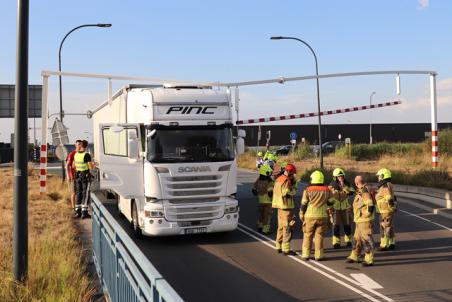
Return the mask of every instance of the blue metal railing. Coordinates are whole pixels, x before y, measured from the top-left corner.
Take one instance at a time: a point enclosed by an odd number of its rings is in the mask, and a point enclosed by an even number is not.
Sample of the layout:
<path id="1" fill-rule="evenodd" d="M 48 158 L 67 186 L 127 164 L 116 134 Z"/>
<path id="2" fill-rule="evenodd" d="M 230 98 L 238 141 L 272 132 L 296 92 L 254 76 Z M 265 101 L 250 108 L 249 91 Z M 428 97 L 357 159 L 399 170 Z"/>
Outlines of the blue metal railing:
<path id="1" fill-rule="evenodd" d="M 93 211 L 92 220 L 93 256 L 96 269 L 105 294 L 108 296 L 109 300 L 113 302 L 146 301 L 152 302 L 163 301 L 183 301 L 182 299 L 162 276 L 108 211 L 95 194 L 91 194 L 91 202 Z"/>

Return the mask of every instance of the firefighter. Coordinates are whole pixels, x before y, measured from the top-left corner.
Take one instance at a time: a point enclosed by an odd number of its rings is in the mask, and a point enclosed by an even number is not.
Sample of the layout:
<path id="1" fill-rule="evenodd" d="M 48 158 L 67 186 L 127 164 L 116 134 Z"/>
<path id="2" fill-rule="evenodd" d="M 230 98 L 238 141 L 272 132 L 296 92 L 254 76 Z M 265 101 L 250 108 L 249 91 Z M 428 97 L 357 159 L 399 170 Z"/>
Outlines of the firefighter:
<path id="1" fill-rule="evenodd" d="M 333 204 L 332 193 L 326 185 L 324 185 L 324 176 L 322 172 L 317 170 L 310 175 L 310 185 L 304 190 L 299 214 L 302 222 L 302 229 L 304 234 L 303 239 L 301 259 L 307 261 L 310 257 L 311 246 L 314 236 L 315 238 L 315 260 L 320 261 L 324 259 L 323 241 L 324 235 L 327 229 L 327 221 L 328 217 L 327 208 Z"/>
<path id="2" fill-rule="evenodd" d="M 349 201 L 349 196 L 353 195 L 354 189 L 345 178 L 345 174 L 344 170 L 340 168 L 336 168 L 333 172 L 333 179 L 329 186 L 329 187 L 333 194 L 334 203 L 332 207 L 332 226 L 333 231 L 332 242 L 333 248 L 337 249 L 341 247 L 341 226 L 343 227 L 344 235 L 344 241 L 347 247 L 351 247 L 351 222 L 352 210 Z"/>
<path id="3" fill-rule="evenodd" d="M 271 220 L 273 211 L 272 206 L 272 201 L 274 181 L 271 177 L 273 171 L 268 164 L 265 164 L 260 167 L 259 173 L 259 177 L 253 185 L 252 192 L 254 195 L 258 197 L 259 205 L 259 216 L 257 224 L 258 224 L 258 231 L 264 234 L 269 234 L 270 230 Z"/>
<path id="4" fill-rule="evenodd" d="M 379 170 L 376 174 L 378 178 L 378 190 L 375 197 L 377 207 L 377 211 L 380 215 L 380 237 L 381 235 L 379 251 L 391 250 L 395 249 L 395 241 L 394 220 L 394 216 L 397 209 L 397 200 L 393 190 L 393 185 L 391 181 L 391 174 L 390 170 L 384 168 Z"/>
<path id="5" fill-rule="evenodd" d="M 292 230 L 295 224 L 295 221 L 293 213 L 294 205 L 294 197 L 297 192 L 297 184 L 295 179 L 296 169 L 294 165 L 288 164 L 283 175 L 279 176 L 276 180 L 273 190 L 272 207 L 277 209 L 278 215 L 278 225 L 276 241 L 276 249 L 278 253 L 282 253 L 285 255 L 296 255 L 290 248 L 290 243 L 292 236 Z"/>
<path id="6" fill-rule="evenodd" d="M 372 235 L 372 226 L 374 218 L 374 213 L 375 205 L 369 190 L 362 176 L 358 175 L 355 178 L 356 193 L 353 204 L 354 221 L 356 225 L 354 235 L 353 248 L 350 255 L 346 260 L 347 263 L 358 263 L 362 251 L 364 251 L 364 261 L 360 264 L 363 266 L 372 266 L 374 262 L 374 243 Z"/>
<path id="7" fill-rule="evenodd" d="M 76 217 L 82 218 L 89 218 L 88 210 L 90 189 L 92 176 L 90 171 L 93 169 L 93 165 L 92 161 L 91 156 L 86 150 L 88 143 L 86 140 L 83 140 L 80 147 L 79 151 L 74 155 L 74 162 L 73 164 L 76 171 L 75 177 L 76 185 L 76 205 L 75 207 Z"/>

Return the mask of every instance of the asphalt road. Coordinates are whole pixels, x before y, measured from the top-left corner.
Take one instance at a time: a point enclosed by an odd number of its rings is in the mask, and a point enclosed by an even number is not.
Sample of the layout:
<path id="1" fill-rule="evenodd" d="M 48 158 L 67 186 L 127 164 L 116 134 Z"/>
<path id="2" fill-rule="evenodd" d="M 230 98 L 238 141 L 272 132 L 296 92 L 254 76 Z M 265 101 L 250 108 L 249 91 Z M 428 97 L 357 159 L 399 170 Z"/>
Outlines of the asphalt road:
<path id="1" fill-rule="evenodd" d="M 452 221 L 424 211 L 404 202 L 404 198 L 398 198 L 400 207 L 396 217 L 397 247 L 395 251 L 377 252 L 374 267 L 363 268 L 356 264 L 345 264 L 344 259 L 349 255 L 350 249 L 332 250 L 330 236 L 325 239 L 327 260 L 322 262 L 311 261 L 303 262 L 295 256 L 288 257 L 275 253 L 274 246 L 275 234 L 265 237 L 255 232 L 255 223 L 257 216 L 257 201 L 250 191 L 251 184 L 256 178 L 255 174 L 240 170 L 238 177 L 238 195 L 240 207 L 240 225 L 238 230 L 229 233 L 140 239 L 136 243 L 158 270 L 185 301 L 444 301 L 452 301 Z M 128 222 L 119 216 L 114 205 L 109 204 L 107 208 L 126 230 L 131 234 Z M 298 223 L 292 243 L 292 249 L 300 252 L 302 234 Z M 375 222 L 375 242 L 379 241 L 377 224 Z"/>

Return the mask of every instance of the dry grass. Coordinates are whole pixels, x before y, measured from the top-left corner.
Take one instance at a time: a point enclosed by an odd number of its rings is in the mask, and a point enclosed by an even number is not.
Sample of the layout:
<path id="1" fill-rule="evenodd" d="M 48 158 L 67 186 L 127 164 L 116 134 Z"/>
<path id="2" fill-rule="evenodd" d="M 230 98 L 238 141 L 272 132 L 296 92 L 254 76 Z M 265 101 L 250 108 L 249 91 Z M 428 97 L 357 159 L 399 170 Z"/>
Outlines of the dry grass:
<path id="1" fill-rule="evenodd" d="M 411 152 L 407 154 L 385 155 L 376 160 L 358 161 L 351 159 L 347 159 L 340 156 L 331 155 L 324 157 L 324 168 L 327 178 L 336 167 L 344 168 L 350 180 L 355 174 L 362 174 L 366 176 L 369 182 L 375 181 L 375 174 L 381 167 L 389 168 L 393 173 L 393 178 L 396 183 L 435 187 L 447 189 L 452 189 L 452 156 L 444 156 L 440 158 L 440 163 L 437 171 L 433 171 L 431 167 L 431 156 L 427 153 L 419 153 Z M 287 161 L 295 164 L 297 168 L 297 173 L 302 179 L 306 181 L 311 171 L 319 167 L 319 162 L 318 158 L 309 159 L 301 161 L 297 161 L 290 157 L 280 157 L 280 161 Z M 246 153 L 238 157 L 237 162 L 239 167 L 250 169 L 255 169 L 255 156 L 251 153 Z"/>
<path id="2" fill-rule="evenodd" d="M 92 290 L 86 272 L 85 266 L 82 261 L 82 252 L 73 220 L 69 200 L 70 194 L 65 185 L 61 183 L 61 179 L 50 175 L 48 179 L 48 194 L 39 194 L 39 179 L 36 173 L 29 170 L 29 265 L 28 278 L 24 285 L 14 284 L 12 277 L 12 230 L 13 208 L 12 199 L 13 183 L 12 168 L 2 168 L 0 172 L 0 186 L 4 189 L 0 198 L 0 301 L 87 301 Z"/>

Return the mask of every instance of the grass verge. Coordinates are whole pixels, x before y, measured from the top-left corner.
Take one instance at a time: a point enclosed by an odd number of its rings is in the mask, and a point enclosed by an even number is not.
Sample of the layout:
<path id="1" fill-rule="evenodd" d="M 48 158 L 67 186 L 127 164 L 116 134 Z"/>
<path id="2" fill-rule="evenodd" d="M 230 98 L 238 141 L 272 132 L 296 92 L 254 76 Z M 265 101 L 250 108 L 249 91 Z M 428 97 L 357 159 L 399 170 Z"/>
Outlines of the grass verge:
<path id="1" fill-rule="evenodd" d="M 12 198 L 13 184 L 13 172 L 11 168 L 1 168 L 0 173 L 0 185 L 3 190 L 0 200 L 0 301 L 88 301 L 93 291 L 83 263 L 81 247 L 71 214 L 69 199 L 70 194 L 65 185 L 61 183 L 61 178 L 48 175 L 48 194 L 39 194 L 39 175 L 29 169 L 29 222 L 28 226 L 29 240 L 28 278 L 24 284 L 16 284 L 12 277 L 12 249 L 13 239 L 12 235 L 13 213 L 13 202 Z"/>

